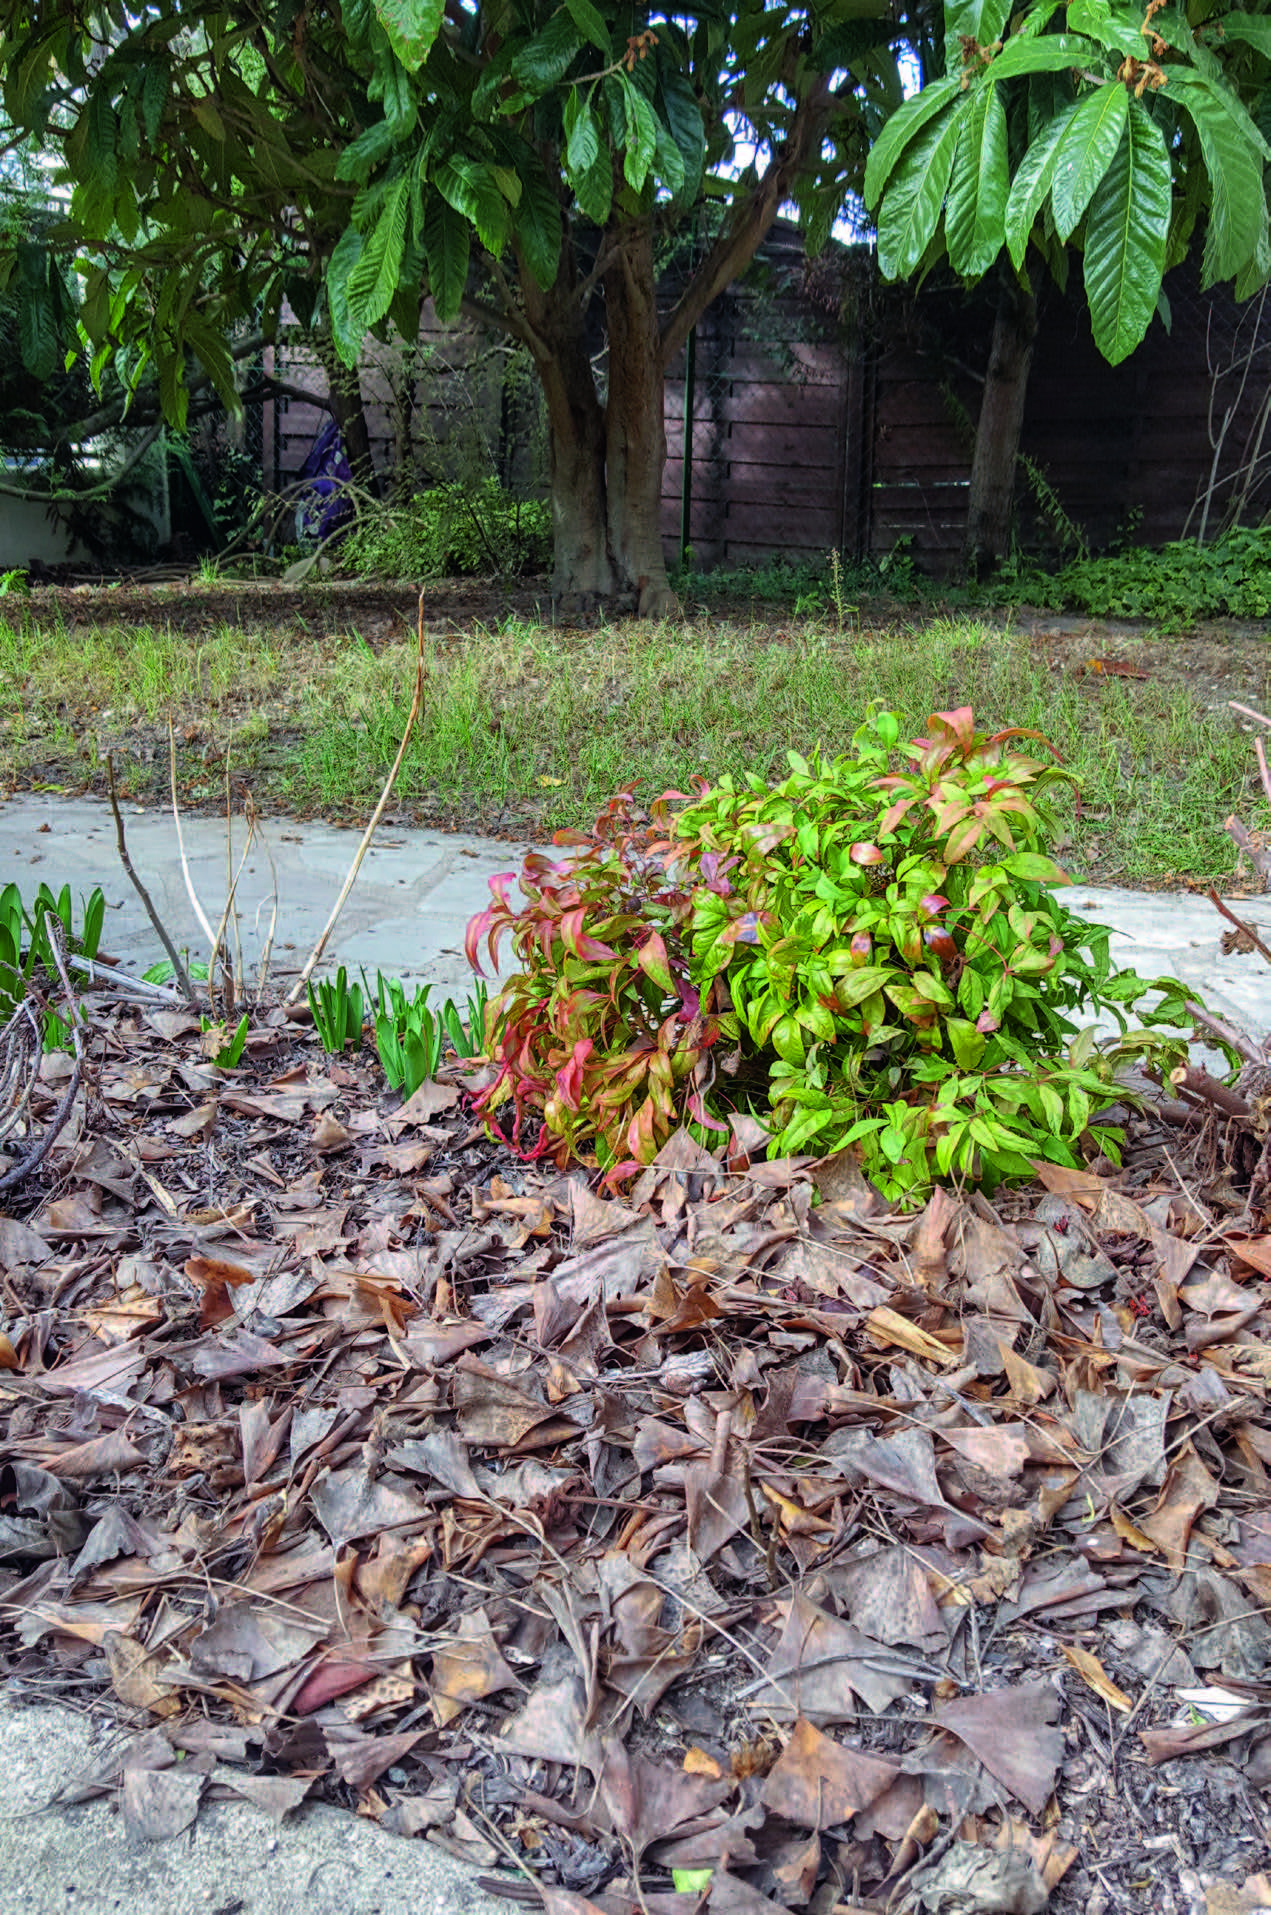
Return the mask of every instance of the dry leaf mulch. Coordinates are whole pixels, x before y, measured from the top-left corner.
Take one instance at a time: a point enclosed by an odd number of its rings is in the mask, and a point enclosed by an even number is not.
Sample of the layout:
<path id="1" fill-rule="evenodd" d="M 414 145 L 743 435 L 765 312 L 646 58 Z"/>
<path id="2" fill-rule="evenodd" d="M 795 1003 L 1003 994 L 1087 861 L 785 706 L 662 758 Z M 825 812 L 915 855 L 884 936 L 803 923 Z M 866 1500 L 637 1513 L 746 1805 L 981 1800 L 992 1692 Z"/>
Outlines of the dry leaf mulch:
<path id="1" fill-rule="evenodd" d="M 917 1217 L 888 1211 L 847 1160 L 766 1162 L 745 1119 L 718 1160 L 680 1136 L 621 1198 L 518 1161 L 473 1130 L 456 1083 L 430 1085 L 396 1109 L 372 1060 L 333 1061 L 274 1012 L 253 1032 L 244 1068 L 215 1070 L 191 1016 L 125 1009 L 98 1016 L 87 1090 L 44 1163 L 0 1216 L 0 1666 L 15 1693 L 111 1706 L 132 1731 L 123 1749 L 62 1795 L 114 1794 L 132 1831 L 156 1839 L 189 1826 L 203 1801 L 230 1791 L 282 1818 L 313 1792 L 476 1862 L 501 1891 L 553 1915 L 761 1915 L 774 1910 L 1237 1911 L 1268 1901 L 1271 1762 L 1270 1234 L 1213 1209 L 1149 1125 L 1116 1179 L 1058 1171 L 1005 1206 L 938 1192 Z M 32 1111 L 36 1130 L 55 1106 L 69 1061 L 50 1058 Z"/>

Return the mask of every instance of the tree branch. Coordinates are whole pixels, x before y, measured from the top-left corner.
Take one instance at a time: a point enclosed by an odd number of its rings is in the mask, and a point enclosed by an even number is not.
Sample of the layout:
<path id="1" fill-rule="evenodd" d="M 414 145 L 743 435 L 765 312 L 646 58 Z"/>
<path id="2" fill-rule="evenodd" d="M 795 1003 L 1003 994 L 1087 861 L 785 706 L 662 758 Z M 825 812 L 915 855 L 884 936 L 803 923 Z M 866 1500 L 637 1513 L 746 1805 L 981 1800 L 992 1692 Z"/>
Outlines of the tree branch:
<path id="1" fill-rule="evenodd" d="M 661 356 L 663 368 L 668 366 L 686 342 L 689 333 L 712 302 L 744 270 L 764 240 L 820 132 L 832 102 L 828 78 L 822 78 L 799 104 L 785 141 L 781 144 L 738 215 L 716 240 L 661 329 Z"/>

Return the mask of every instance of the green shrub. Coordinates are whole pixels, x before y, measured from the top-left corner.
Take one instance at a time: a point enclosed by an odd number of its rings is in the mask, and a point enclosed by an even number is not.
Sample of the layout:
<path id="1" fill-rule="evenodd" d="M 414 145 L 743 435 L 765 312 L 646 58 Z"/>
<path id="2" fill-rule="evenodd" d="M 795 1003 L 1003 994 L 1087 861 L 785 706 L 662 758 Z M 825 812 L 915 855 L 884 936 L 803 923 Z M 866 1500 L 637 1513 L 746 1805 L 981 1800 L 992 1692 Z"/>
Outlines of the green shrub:
<path id="1" fill-rule="evenodd" d="M 857 1147 L 867 1172 L 889 1196 L 921 1191 L 944 1175 L 987 1183 L 1029 1175 L 1036 1157 L 1075 1166 L 1092 1120 L 1124 1096 L 1113 1075 L 1120 1057 L 1148 1048 L 1173 1057 L 1179 1044 L 1149 1030 L 1106 1054 L 1081 1027 L 1108 1010 L 1125 1031 L 1124 1008 L 1163 988 L 1152 1025 L 1178 1021 L 1182 987 L 1111 972 L 1107 932 L 1066 911 L 1048 888 L 1064 876 L 1045 852 L 1047 791 L 1069 774 L 1021 751 L 1015 730 L 984 737 L 965 708 L 932 716 L 928 736 L 901 747 L 904 769 L 892 770 L 900 729 L 891 713 L 871 717 L 855 734 L 855 754 L 827 764 L 790 754 L 791 775 L 772 787 L 753 776 L 659 799 L 647 814 L 623 791 L 587 833 L 558 833 L 561 859 L 533 853 L 519 874 L 524 905 L 511 904 L 511 872 L 492 881 L 493 903 L 469 925 L 467 953 L 475 968 L 482 939 L 493 959 L 506 932 L 521 967 L 489 1002 L 485 1046 L 497 1072 L 476 1107 L 492 1126 L 510 1115 L 510 1140 L 528 1155 L 591 1156 L 615 1178 L 648 1161 L 681 1122 L 705 1139 L 723 1130 L 728 1109 L 750 1106 L 766 1121 L 773 1154 Z M 1121 1133 L 1103 1125 L 1097 1145 L 1114 1157 Z"/>
<path id="2" fill-rule="evenodd" d="M 341 547 L 341 568 L 358 576 L 425 577 L 542 571 L 551 564 L 552 548 L 550 507 L 541 500 L 520 500 L 505 492 L 492 477 L 471 488 L 456 484 L 429 489 L 406 504 L 382 504 L 362 517 Z"/>
<path id="3" fill-rule="evenodd" d="M 1224 616 L 1259 619 L 1271 616 L 1271 528 L 1236 528 L 1207 545 L 1181 539 L 1154 550 L 1136 546 L 1097 557 L 1080 557 L 1052 574 L 1025 566 L 986 582 L 976 596 L 996 602 L 1022 600 L 1057 608 L 1071 608 L 1091 616 L 1191 621 L 1200 618 Z"/>

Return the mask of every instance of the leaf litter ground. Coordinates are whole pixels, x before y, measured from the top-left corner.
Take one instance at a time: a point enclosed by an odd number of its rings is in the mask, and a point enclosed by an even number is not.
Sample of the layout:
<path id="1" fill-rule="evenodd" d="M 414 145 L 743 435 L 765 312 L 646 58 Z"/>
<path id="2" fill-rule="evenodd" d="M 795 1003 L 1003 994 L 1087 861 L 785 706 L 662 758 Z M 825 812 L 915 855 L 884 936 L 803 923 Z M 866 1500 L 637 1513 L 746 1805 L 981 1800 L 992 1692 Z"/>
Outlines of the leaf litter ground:
<path id="1" fill-rule="evenodd" d="M 889 1211 L 846 1160 L 765 1162 L 746 1119 L 718 1159 L 679 1136 L 619 1199 L 583 1172 L 543 1174 L 472 1129 L 459 1081 L 430 1084 L 396 1109 L 373 1063 L 331 1060 L 277 1011 L 263 1019 L 239 1071 L 217 1071 L 185 1012 L 99 1012 L 88 1095 L 0 1222 L 0 1659 L 11 1693 L 102 1709 L 127 1731 L 98 1769 L 67 1784 L 62 1803 L 109 1793 L 138 1837 L 173 1835 L 225 1791 L 282 1818 L 313 1793 L 475 1862 L 498 1891 L 555 1915 L 757 1915 L 771 1910 L 1236 1911 L 1270 1902 L 1271 1600 L 1271 1235 L 1226 1179 L 1220 1138 L 1133 1119 L 1125 1170 L 1103 1176 L 1046 1169 L 1045 1183 L 997 1201 L 937 1192 L 919 1216 Z M 31 1121 L 47 1122 L 70 1066 L 48 1058 Z"/>

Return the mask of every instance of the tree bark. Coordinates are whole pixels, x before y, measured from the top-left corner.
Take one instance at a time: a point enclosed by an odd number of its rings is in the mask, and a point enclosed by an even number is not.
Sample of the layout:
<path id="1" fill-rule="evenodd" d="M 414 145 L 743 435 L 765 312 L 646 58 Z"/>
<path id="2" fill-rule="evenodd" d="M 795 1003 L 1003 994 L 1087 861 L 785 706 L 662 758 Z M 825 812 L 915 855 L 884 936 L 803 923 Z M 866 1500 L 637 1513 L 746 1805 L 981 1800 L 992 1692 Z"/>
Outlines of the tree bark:
<path id="1" fill-rule="evenodd" d="M 964 551 L 965 566 L 972 573 L 993 570 L 1008 550 L 1013 514 L 1016 471 L 1028 381 L 1037 329 L 1036 298 L 1015 282 L 1003 283 L 998 302 L 973 456 Z"/>
<path id="2" fill-rule="evenodd" d="M 615 569 L 628 593 L 634 592 L 638 617 L 662 617 L 679 609 L 667 577 L 661 526 L 663 478 L 666 458 L 664 376 L 658 317 L 651 226 L 647 223 L 628 229 L 614 263 L 604 277 L 609 343 L 609 387 L 606 414 L 607 515 L 609 543 Z"/>
<path id="3" fill-rule="evenodd" d="M 327 378 L 330 408 L 339 430 L 344 451 L 354 483 L 373 496 L 378 496 L 379 488 L 371 448 L 365 407 L 358 367 L 345 366 L 326 327 L 322 326 L 314 333 L 314 343 Z"/>

